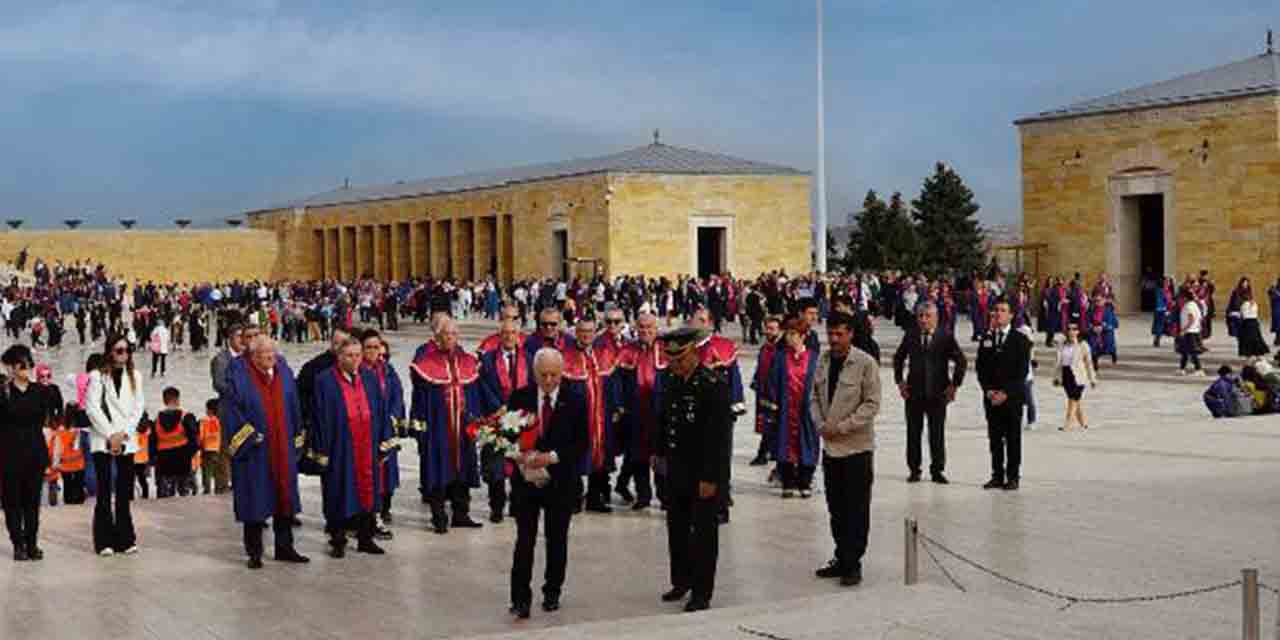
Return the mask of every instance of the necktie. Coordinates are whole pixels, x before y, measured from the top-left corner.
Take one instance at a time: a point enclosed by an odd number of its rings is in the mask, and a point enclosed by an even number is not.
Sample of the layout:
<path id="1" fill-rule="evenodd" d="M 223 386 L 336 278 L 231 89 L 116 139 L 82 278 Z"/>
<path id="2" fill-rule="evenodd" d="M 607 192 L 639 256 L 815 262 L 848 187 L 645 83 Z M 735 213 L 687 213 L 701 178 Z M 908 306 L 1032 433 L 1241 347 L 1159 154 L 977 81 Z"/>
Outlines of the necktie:
<path id="1" fill-rule="evenodd" d="M 997 349 L 1001 348 L 1003 343 L 1004 337 L 1004 332 L 1000 330 L 997 330 L 996 335 L 995 346 Z"/>
<path id="2" fill-rule="evenodd" d="M 548 394 L 544 394 L 539 425 L 537 431 L 539 438 L 543 431 L 549 427 L 552 416 L 553 408 L 551 402 L 551 396 Z"/>
<path id="3" fill-rule="evenodd" d="M 925 332 L 922 337 L 922 349 L 927 349 L 931 339 L 931 333 Z"/>
<path id="4" fill-rule="evenodd" d="M 507 358 L 507 363 L 509 371 L 509 381 L 514 389 L 518 382 L 515 353 L 511 352 L 507 352 L 506 356 Z"/>

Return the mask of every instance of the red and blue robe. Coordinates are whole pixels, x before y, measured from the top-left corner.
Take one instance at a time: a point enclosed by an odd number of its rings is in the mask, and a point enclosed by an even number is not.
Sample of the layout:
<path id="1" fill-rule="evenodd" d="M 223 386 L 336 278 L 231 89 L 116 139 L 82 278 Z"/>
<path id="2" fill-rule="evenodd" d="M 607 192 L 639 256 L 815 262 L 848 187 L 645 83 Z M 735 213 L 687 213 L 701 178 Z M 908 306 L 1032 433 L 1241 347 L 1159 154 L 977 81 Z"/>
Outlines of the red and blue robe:
<path id="1" fill-rule="evenodd" d="M 420 471 L 420 488 L 426 496 L 457 482 L 470 487 L 479 487 L 478 456 L 474 442 L 467 434 L 467 427 L 485 415 L 479 380 L 479 360 L 459 348 L 447 353 L 431 342 L 419 348 L 410 367 L 412 394 L 410 418 L 425 429 L 419 439 Z"/>
<path id="2" fill-rule="evenodd" d="M 618 427 L 621 405 L 615 376 L 616 360 L 609 352 L 597 352 L 593 349 L 584 349 L 575 342 L 564 345 L 562 352 L 564 359 L 563 377 L 566 385 L 586 398 L 587 410 L 588 448 L 579 466 L 579 472 L 586 475 L 603 470 L 612 470 L 614 458 L 619 450 Z"/>
<path id="3" fill-rule="evenodd" d="M 744 392 L 741 373 L 737 359 L 737 346 L 733 341 L 718 335 L 710 335 L 697 345 L 700 360 L 702 365 L 716 372 L 726 376 L 730 389 L 731 411 L 735 417 L 745 413 Z"/>
<path id="4" fill-rule="evenodd" d="M 798 353 L 789 346 L 779 348 L 771 364 L 768 389 L 769 401 L 777 408 L 771 415 L 768 426 L 775 459 L 781 462 L 807 467 L 815 467 L 818 461 L 819 443 L 819 433 L 810 413 L 810 397 L 819 358 L 817 353 L 807 349 Z"/>
<path id="5" fill-rule="evenodd" d="M 756 396 L 756 410 L 755 431 L 759 434 L 765 434 L 769 415 L 776 411 L 776 407 L 769 398 L 769 383 L 771 371 L 772 361 L 777 351 L 780 341 L 774 341 L 766 340 L 759 352 L 757 360 L 757 367 L 750 385 Z"/>
<path id="6" fill-rule="evenodd" d="M 393 432 L 400 433 L 396 426 L 403 426 L 406 420 L 403 385 L 397 372 L 389 362 L 384 362 L 375 367 L 364 367 L 372 371 L 378 379 L 379 387 L 387 415 L 393 427 Z M 395 492 L 400 487 L 400 472 L 398 462 L 398 449 L 392 449 L 382 460 L 381 466 L 382 480 L 382 495 L 386 496 Z"/>
<path id="7" fill-rule="evenodd" d="M 296 438 L 301 431 L 301 413 L 294 375 L 282 356 L 277 356 L 272 378 L 268 380 L 243 358 L 233 358 L 227 369 L 228 392 L 219 403 L 225 441 L 230 444 L 246 424 L 264 439 L 259 443 L 250 438 L 238 447 L 228 446 L 233 484 L 233 504 L 236 521 L 247 523 L 260 523 L 272 517 L 290 517 L 302 511 L 298 490 Z"/>
<path id="8" fill-rule="evenodd" d="M 982 289 L 973 294 L 970 307 L 970 314 L 973 327 L 972 339 L 975 341 L 982 335 L 986 333 L 989 317 L 991 296 L 987 289 Z"/>
<path id="9" fill-rule="evenodd" d="M 1081 332 L 1087 332 L 1088 340 L 1092 354 L 1096 357 L 1104 355 L 1118 356 L 1115 334 L 1119 322 L 1111 304 L 1105 302 L 1101 305 L 1092 305 L 1084 315 Z M 1096 327 L 1101 331 L 1095 331 Z"/>
<path id="10" fill-rule="evenodd" d="M 505 407 L 513 391 L 526 386 L 532 381 L 531 372 L 524 350 L 519 346 L 514 350 L 515 372 L 507 365 L 506 352 L 501 347 L 485 352 L 480 358 L 480 375 L 479 382 L 481 390 L 482 413 L 486 415 L 495 415 Z M 513 471 L 503 458 L 482 451 L 483 475 L 488 482 L 501 481 Z"/>
<path id="11" fill-rule="evenodd" d="M 317 374 L 315 390 L 315 452 L 328 458 L 327 472 L 321 476 L 325 520 L 330 523 L 341 523 L 359 514 L 379 511 L 383 494 L 379 462 L 385 446 L 393 440 L 394 432 L 388 415 L 377 375 L 368 369 L 359 369 L 354 379 L 348 379 L 336 366 Z"/>
<path id="12" fill-rule="evenodd" d="M 668 364 L 666 355 L 656 343 L 648 345 L 638 341 L 624 346 L 619 355 L 616 373 L 620 399 L 624 407 L 620 432 L 626 463 L 647 466 L 654 451 L 654 441 L 658 431 L 654 401 L 654 395 L 659 372 L 665 370 Z"/>
<path id="13" fill-rule="evenodd" d="M 490 352 L 500 349 L 502 344 L 500 333 L 494 333 L 483 339 L 477 348 L 476 357 L 481 357 Z M 517 348 L 522 348 L 524 342 L 528 336 L 520 331 L 517 338 Z"/>

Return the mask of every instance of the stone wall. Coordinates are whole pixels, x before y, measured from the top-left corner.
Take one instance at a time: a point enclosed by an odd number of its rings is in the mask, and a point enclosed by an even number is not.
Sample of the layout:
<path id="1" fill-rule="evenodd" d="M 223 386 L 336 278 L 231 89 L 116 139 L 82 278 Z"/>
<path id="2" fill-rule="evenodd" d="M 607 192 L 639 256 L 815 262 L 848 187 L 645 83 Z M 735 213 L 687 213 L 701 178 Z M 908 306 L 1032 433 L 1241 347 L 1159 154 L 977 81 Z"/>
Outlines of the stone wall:
<path id="1" fill-rule="evenodd" d="M 1218 286 L 1220 307 L 1225 306 L 1228 293 L 1241 276 L 1250 276 L 1258 294 L 1280 274 L 1280 98 L 1263 96 L 1137 111 L 1021 124 L 1024 241 L 1049 244 L 1042 258 L 1042 273 L 1069 275 L 1080 270 L 1091 283 L 1099 273 L 1128 265 L 1129 234 L 1122 203 L 1123 195 L 1163 191 L 1170 254 L 1165 272 L 1180 281 L 1188 273 L 1209 269 Z M 1118 289 L 1134 290 L 1130 283 L 1118 283 Z M 1132 309 L 1132 302 L 1123 302 L 1122 309 Z"/>
<path id="2" fill-rule="evenodd" d="M 111 274 L 120 274 L 128 280 L 189 283 L 285 277 L 276 235 L 261 231 L 242 229 L 202 231 L 91 230 L 15 231 L 0 233 L 0 260 L 11 263 L 25 246 L 29 252 L 28 269 L 37 257 L 51 264 L 59 260 L 66 263 L 84 260 L 105 264 Z"/>

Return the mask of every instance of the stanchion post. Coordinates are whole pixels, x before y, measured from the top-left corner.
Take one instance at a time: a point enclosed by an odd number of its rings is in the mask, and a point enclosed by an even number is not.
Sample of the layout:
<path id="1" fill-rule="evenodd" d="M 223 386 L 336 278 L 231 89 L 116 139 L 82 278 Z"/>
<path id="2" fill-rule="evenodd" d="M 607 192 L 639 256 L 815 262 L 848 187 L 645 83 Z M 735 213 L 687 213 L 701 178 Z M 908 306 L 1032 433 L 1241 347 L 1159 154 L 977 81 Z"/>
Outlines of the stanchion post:
<path id="1" fill-rule="evenodd" d="M 915 518 L 905 518 L 904 526 L 905 551 L 904 556 L 904 583 L 909 586 L 918 583 L 918 524 Z"/>
<path id="2" fill-rule="evenodd" d="M 1277 593 L 1276 625 L 1275 626 L 1275 639 L 1280 640 L 1280 593 Z"/>
<path id="3" fill-rule="evenodd" d="M 1242 569 L 1242 592 L 1243 614 L 1242 636 L 1244 640 L 1260 640 L 1260 621 L 1259 598 L 1258 569 Z"/>

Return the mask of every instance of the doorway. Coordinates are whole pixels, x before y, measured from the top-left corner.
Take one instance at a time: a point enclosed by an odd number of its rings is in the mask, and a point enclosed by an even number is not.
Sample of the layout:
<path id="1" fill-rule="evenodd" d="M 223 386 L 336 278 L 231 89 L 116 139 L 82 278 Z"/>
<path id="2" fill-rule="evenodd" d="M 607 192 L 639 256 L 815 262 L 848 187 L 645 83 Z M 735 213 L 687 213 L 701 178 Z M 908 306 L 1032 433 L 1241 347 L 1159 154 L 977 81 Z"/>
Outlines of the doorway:
<path id="1" fill-rule="evenodd" d="M 698 227 L 697 232 L 697 263 L 698 277 L 703 278 L 724 273 L 726 269 L 725 260 L 725 252 L 726 229 L 722 227 Z"/>
<path id="2" fill-rule="evenodd" d="M 552 272 L 554 276 L 562 281 L 567 281 L 569 277 L 568 261 L 568 234 L 567 230 L 557 230 L 552 232 L 552 249 L 551 253 L 552 263 Z"/>
<path id="3" fill-rule="evenodd" d="M 1137 210 L 1139 231 L 1138 266 L 1143 282 L 1142 311 L 1153 311 L 1155 306 L 1155 289 L 1146 282 L 1149 278 L 1155 280 L 1155 287 L 1159 286 L 1160 279 L 1164 276 L 1165 255 L 1165 230 L 1164 197 L 1161 193 L 1148 195 L 1137 196 Z"/>

